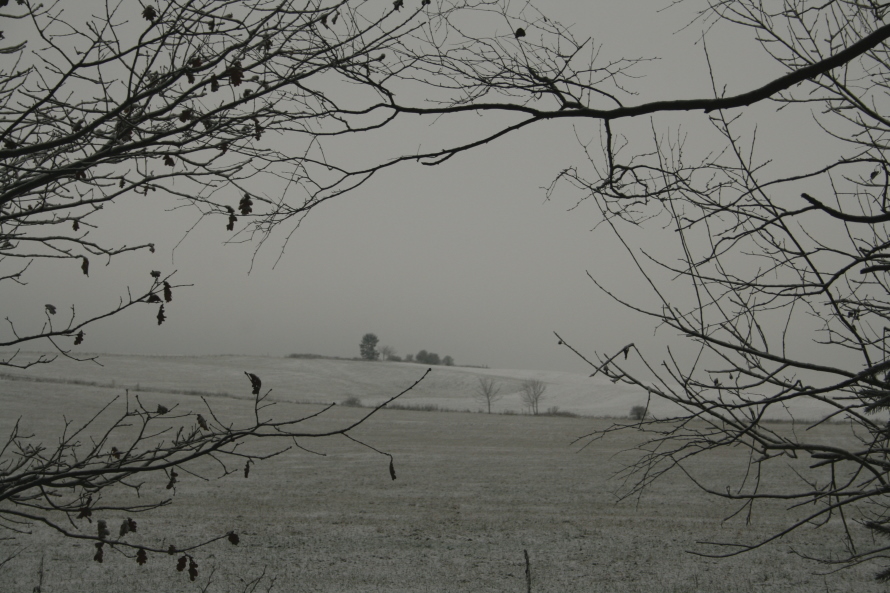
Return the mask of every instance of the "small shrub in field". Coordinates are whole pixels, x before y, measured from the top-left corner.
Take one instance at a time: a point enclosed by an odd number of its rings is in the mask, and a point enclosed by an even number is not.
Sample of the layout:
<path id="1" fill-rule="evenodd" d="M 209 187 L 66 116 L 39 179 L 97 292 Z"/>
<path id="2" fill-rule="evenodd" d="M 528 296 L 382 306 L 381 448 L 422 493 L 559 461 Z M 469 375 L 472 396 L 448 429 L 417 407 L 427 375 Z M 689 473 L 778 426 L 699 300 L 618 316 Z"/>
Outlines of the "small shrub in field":
<path id="1" fill-rule="evenodd" d="M 634 420 L 644 420 L 647 415 L 647 410 L 646 406 L 638 405 L 632 407 L 630 413 L 630 417 Z"/>
<path id="2" fill-rule="evenodd" d="M 387 405 L 387 409 L 432 412 L 445 411 L 444 409 L 440 409 L 438 405 L 430 403 L 424 404 L 419 404 L 401 403 L 395 402 L 397 403 L 391 403 Z"/>
<path id="3" fill-rule="evenodd" d="M 348 407 L 362 407 L 362 403 L 359 397 L 353 396 L 349 396 L 340 404 Z"/>
<path id="4" fill-rule="evenodd" d="M 576 413 L 564 410 L 560 410 L 558 406 L 553 406 L 546 409 L 545 415 L 551 416 L 570 417 L 577 417 L 578 415 Z"/>

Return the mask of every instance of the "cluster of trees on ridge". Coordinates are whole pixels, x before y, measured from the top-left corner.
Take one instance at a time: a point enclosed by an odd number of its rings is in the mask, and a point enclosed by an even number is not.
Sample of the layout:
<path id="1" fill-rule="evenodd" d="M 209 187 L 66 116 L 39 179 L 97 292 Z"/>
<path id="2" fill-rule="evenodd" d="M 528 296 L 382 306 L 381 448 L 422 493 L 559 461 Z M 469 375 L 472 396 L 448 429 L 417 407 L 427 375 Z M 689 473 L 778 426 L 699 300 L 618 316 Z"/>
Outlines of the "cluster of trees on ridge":
<path id="1" fill-rule="evenodd" d="M 360 354 L 362 359 L 370 361 L 382 360 L 396 362 L 414 362 L 429 365 L 433 365 L 454 366 L 454 359 L 448 355 L 441 357 L 436 353 L 429 352 L 426 350 L 421 350 L 415 355 L 408 354 L 403 358 L 397 355 L 395 349 L 391 346 L 385 345 L 381 346 L 378 351 L 377 345 L 379 341 L 378 337 L 372 333 L 368 333 L 363 336 L 360 345 Z"/>

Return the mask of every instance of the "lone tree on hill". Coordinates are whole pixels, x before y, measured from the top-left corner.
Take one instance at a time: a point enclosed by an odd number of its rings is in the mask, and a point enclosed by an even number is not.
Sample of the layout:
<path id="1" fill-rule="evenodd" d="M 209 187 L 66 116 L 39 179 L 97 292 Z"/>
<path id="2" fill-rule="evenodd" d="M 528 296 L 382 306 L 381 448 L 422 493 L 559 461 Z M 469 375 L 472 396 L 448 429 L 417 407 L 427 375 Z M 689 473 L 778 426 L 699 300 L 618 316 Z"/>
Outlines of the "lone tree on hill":
<path id="1" fill-rule="evenodd" d="M 735 71 L 705 70 L 711 91 L 682 100 L 640 89 L 642 59 L 614 58 L 565 26 L 523 2 L 446 0 L 238 1 L 184 0 L 101 5 L 78 3 L 78 14 L 24 0 L 2 3 L 3 16 L 16 21 L 0 49 L 0 284 L 13 291 L 42 260 L 60 260 L 88 276 L 91 264 L 156 244 L 111 245 L 97 229 L 126 230 L 127 217 L 102 215 L 125 201 L 173 204 L 199 214 L 231 243 L 255 238 L 258 249 L 281 224 L 295 228 L 311 209 L 402 163 L 436 165 L 464 152 L 478 151 L 519 130 L 558 121 L 599 126 L 591 141 L 577 125 L 586 164 L 566 167 L 546 190 L 548 200 L 565 191 L 593 206 L 599 228 L 609 230 L 650 293 L 623 295 L 598 273 L 590 277 L 607 295 L 682 337 L 669 351 L 623 342 L 587 358 L 596 375 L 635 386 L 681 411 L 632 425 L 651 434 L 631 472 L 632 495 L 692 457 L 728 447 L 749 447 L 751 464 L 732 488 L 691 477 L 703 488 L 752 509 L 760 499 L 781 499 L 812 511 L 764 541 L 710 550 L 716 555 L 732 555 L 766 544 L 788 531 L 830 520 L 842 524 L 837 548 L 821 560 L 848 565 L 885 558 L 890 547 L 876 536 L 890 532 L 888 430 L 884 413 L 890 406 L 890 355 L 886 341 L 890 310 L 890 96 L 885 92 L 890 75 L 888 5 L 848 0 L 726 0 L 704 3 L 693 24 L 701 27 L 703 53 L 739 35 L 721 35 L 727 28 L 748 32 L 781 74 L 749 89 L 727 89 Z M 168 273 L 146 269 L 145 285 L 106 311 L 77 318 L 73 304 L 40 300 L 40 323 L 25 322 L 34 311 L 5 312 L 2 365 L 24 367 L 51 361 L 51 356 L 17 354 L 38 341 L 67 356 L 87 340 L 89 323 L 148 305 L 163 324 L 175 288 Z M 773 412 L 794 420 L 796 405 L 816 403 L 826 411 L 809 425 L 843 419 L 851 445 L 821 438 L 816 430 L 783 431 L 764 421 Z M 390 143 L 411 128 L 403 120 L 448 131 L 442 143 L 418 151 L 414 136 Z M 791 121 L 800 140 L 792 150 L 778 134 L 755 146 L 754 130 L 775 130 Z M 360 156 L 348 149 L 358 134 L 380 148 Z M 664 116 L 692 125 L 680 134 L 665 129 Z M 459 126 L 467 114 L 490 118 L 491 125 Z M 807 467 L 789 466 L 789 458 L 807 459 Z M 890 565 L 878 577 L 890 580 Z"/>
<path id="2" fill-rule="evenodd" d="M 504 396 L 500 392 L 500 388 L 492 377 L 479 377 L 479 382 L 473 394 L 475 399 L 487 407 L 487 413 L 491 413 L 491 405 L 499 400 Z"/>
<path id="3" fill-rule="evenodd" d="M 368 333 L 364 335 L 360 344 L 360 351 L 362 360 L 374 361 L 379 358 L 379 353 L 376 348 L 379 341 L 376 335 L 372 333 Z"/>
<path id="4" fill-rule="evenodd" d="M 524 405 L 529 412 L 534 415 L 539 415 L 539 405 L 545 394 L 547 386 L 543 381 L 535 379 L 529 379 L 523 381 L 521 385 L 520 394 L 521 399 Z"/>

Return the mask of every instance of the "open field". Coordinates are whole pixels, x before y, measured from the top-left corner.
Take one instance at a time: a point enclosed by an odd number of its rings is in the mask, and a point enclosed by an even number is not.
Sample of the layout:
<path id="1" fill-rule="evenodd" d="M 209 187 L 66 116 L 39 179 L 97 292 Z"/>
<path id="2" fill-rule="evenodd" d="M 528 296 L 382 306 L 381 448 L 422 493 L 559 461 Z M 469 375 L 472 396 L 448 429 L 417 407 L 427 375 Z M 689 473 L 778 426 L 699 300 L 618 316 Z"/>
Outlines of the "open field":
<path id="1" fill-rule="evenodd" d="M 872 580 L 876 565 L 822 576 L 811 574 L 820 568 L 798 558 L 790 549 L 813 554 L 831 552 L 838 525 L 807 530 L 740 558 L 717 560 L 686 554 L 701 541 L 755 541 L 787 524 L 782 505 L 759 507 L 749 526 L 741 518 L 723 521 L 732 508 L 699 493 L 679 474 L 659 483 L 640 500 L 616 503 L 617 481 L 609 480 L 636 441 L 633 432 L 619 435 L 582 450 L 571 444 L 576 437 L 614 422 L 605 419 L 383 410 L 358 430 L 355 436 L 394 455 L 398 480 L 388 478 L 387 459 L 344 439 L 300 442 L 325 457 L 294 450 L 254 467 L 246 480 L 239 476 L 211 482 L 183 475 L 172 507 L 140 518 L 137 536 L 153 542 L 157 536 L 183 544 L 233 529 L 242 536 L 240 547 L 217 543 L 197 553 L 200 575 L 195 584 L 174 569 L 174 559 L 151 557 L 145 566 L 110 552 L 102 565 L 92 562 L 92 545 L 56 541 L 41 531 L 13 542 L 0 541 L 0 559 L 24 544 L 26 551 L 0 571 L 0 592 L 32 593 L 41 555 L 46 558 L 42 593 L 71 591 L 116 592 L 199 591 L 213 572 L 211 591 L 237 591 L 238 578 L 258 577 L 263 570 L 277 579 L 275 591 L 354 592 L 525 591 L 523 549 L 530 553 L 534 592 L 885 591 Z M 423 366 L 231 357 L 164 359 L 105 357 L 105 374 L 84 365 L 49 365 L 38 374 L 58 380 L 115 381 L 115 389 L 58 382 L 0 380 L 0 429 L 5 433 L 20 415 L 24 426 L 49 440 L 60 431 L 62 414 L 83 420 L 126 386 L 224 392 L 237 397 L 207 397 L 219 417 L 237 420 L 250 411 L 243 369 L 258 373 L 279 399 L 276 415 L 303 415 L 319 406 L 291 401 L 340 401 L 351 394 L 371 403 L 412 383 Z M 726 451 L 689 469 L 713 484 L 735 484 L 744 461 L 743 452 Z M 458 369 L 444 369 L 439 379 L 412 400 L 444 404 L 439 395 L 475 379 Z M 148 405 L 179 403 L 182 408 L 200 411 L 204 405 L 199 396 L 140 390 Z M 367 410 L 337 407 L 312 426 L 341 425 Z M 842 425 L 825 425 L 819 438 L 845 440 Z M 142 492 L 148 498 L 165 495 L 163 480 L 153 480 Z M 479 407 L 466 394 L 452 395 L 454 409 Z M 297 368 L 307 377 L 298 397 L 290 388 Z M 336 373 L 342 381 L 326 387 L 319 377 Z M 505 371 L 471 369 L 517 380 Z M 555 398 L 545 404 L 572 409 Z M 398 376 L 384 381 L 376 373 Z M 123 517 L 108 517 L 113 526 Z M 627 401 L 616 415 L 630 409 Z"/>
<path id="2" fill-rule="evenodd" d="M 128 388 L 138 393 L 202 392 L 249 399 L 249 384 L 242 372 L 248 371 L 260 375 L 265 386 L 273 388 L 272 399 L 288 402 L 319 403 L 341 402 L 350 397 L 357 397 L 367 406 L 377 405 L 402 390 L 420 377 L 428 366 L 413 363 L 373 362 L 336 359 L 300 359 L 254 356 L 190 356 L 176 357 L 116 355 L 101 355 L 101 366 L 60 358 L 51 364 L 20 371 L 9 369 L 0 374 L 0 381 L 16 378 L 36 378 L 70 382 L 79 382 L 107 388 L 106 397 Z M 521 411 L 520 386 L 524 379 L 538 379 L 547 383 L 547 390 L 541 404 L 541 412 L 554 405 L 561 410 L 589 416 L 610 417 L 626 417 L 632 406 L 646 404 L 646 395 L 639 389 L 582 373 L 505 369 L 436 366 L 431 374 L 414 390 L 403 397 L 402 403 L 413 405 L 435 405 L 442 409 L 461 411 L 479 411 L 483 406 L 472 398 L 480 377 L 493 377 L 498 383 L 504 397 L 493 405 L 492 412 Z M 820 416 L 818 408 L 811 408 L 793 410 L 797 418 L 814 418 Z M 666 414 L 669 410 L 663 402 L 653 400 L 649 411 L 654 414 Z M 778 407 L 766 414 L 777 419 L 789 418 Z"/>

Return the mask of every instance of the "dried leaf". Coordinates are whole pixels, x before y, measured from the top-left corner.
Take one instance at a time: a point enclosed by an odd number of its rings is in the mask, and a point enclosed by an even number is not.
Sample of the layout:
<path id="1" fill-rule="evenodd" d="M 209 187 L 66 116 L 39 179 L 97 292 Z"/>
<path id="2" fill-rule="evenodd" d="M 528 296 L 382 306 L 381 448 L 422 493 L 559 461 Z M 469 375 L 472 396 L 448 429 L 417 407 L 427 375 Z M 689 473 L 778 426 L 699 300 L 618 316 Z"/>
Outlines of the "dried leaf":
<path id="1" fill-rule="evenodd" d="M 400 11 L 403 5 L 403 0 L 395 0 L 393 4 L 395 10 Z"/>
<path id="2" fill-rule="evenodd" d="M 228 535 L 228 541 L 233 545 L 238 545 L 240 541 L 240 539 L 238 535 L 234 532 L 230 532 Z"/>
<path id="3" fill-rule="evenodd" d="M 150 273 L 151 277 L 158 279 L 160 278 L 161 272 L 156 270 L 152 270 Z"/>
<path id="4" fill-rule="evenodd" d="M 137 523 L 133 520 L 129 518 L 127 518 L 127 522 L 129 526 L 129 530 L 132 532 L 136 532 L 137 530 Z"/>
<path id="5" fill-rule="evenodd" d="M 97 529 L 99 539 L 105 539 L 110 533 L 105 520 L 99 520 L 97 524 Z"/>
<path id="6" fill-rule="evenodd" d="M 115 458 L 115 459 L 119 459 L 121 458 L 121 454 L 119 450 L 115 447 L 113 446 L 111 450 L 111 456 Z"/>
<path id="7" fill-rule="evenodd" d="M 172 167 L 174 166 L 174 161 L 171 155 L 165 155 L 163 161 L 165 165 Z"/>
<path id="8" fill-rule="evenodd" d="M 178 559 L 176 570 L 182 572 L 185 568 L 188 560 L 187 556 L 184 555 Z"/>
<path id="9" fill-rule="evenodd" d="M 137 564 L 142 565 L 144 565 L 147 561 L 147 556 L 146 552 L 143 548 L 139 548 L 139 549 L 136 556 Z"/>
<path id="10" fill-rule="evenodd" d="M 242 215 L 247 215 L 252 213 L 252 201 L 249 194 L 245 194 L 243 198 L 239 201 L 239 210 Z"/>
<path id="11" fill-rule="evenodd" d="M 130 531 L 128 522 L 125 518 L 120 526 L 119 531 L 119 538 L 123 538 Z"/>
<path id="12" fill-rule="evenodd" d="M 233 231 L 235 222 L 237 222 L 237 218 L 234 214 L 230 214 L 228 218 L 228 222 L 226 228 L 227 231 Z"/>
<path id="13" fill-rule="evenodd" d="M 339 17 L 339 12 L 336 12 L 333 17 L 332 22 L 333 25 L 336 25 L 337 21 Z"/>
<path id="14" fill-rule="evenodd" d="M 160 404 L 159 403 L 157 409 L 156 413 L 160 415 L 161 415 L 165 414 L 169 412 L 169 409 L 164 406 Z"/>
<path id="15" fill-rule="evenodd" d="M 154 22 L 157 18 L 157 12 L 153 6 L 149 5 L 144 8 L 142 14 L 143 18 L 150 22 Z"/>
<path id="16" fill-rule="evenodd" d="M 522 28 L 518 28 L 515 32 L 515 37 L 517 38 L 521 38 L 526 36 L 526 31 Z"/>
<path id="17" fill-rule="evenodd" d="M 97 551 L 93 558 L 95 562 L 103 563 L 103 542 L 99 542 L 95 544 Z"/>
<path id="18" fill-rule="evenodd" d="M 189 83 L 190 84 L 194 84 L 195 80 L 195 77 L 193 72 L 189 70 L 190 71 L 186 71 L 186 76 Z"/>
<path id="19" fill-rule="evenodd" d="M 170 474 L 170 478 L 168 484 L 166 485 L 166 489 L 172 489 L 177 480 L 176 481 L 178 474 L 174 471 L 176 470 L 171 470 Z"/>
<path id="20" fill-rule="evenodd" d="M 251 384 L 252 392 L 253 396 L 258 396 L 260 392 L 262 384 L 261 379 L 256 375 L 252 373 L 245 372 L 249 379 Z"/>
<path id="21" fill-rule="evenodd" d="M 396 480 L 396 475 L 394 467 L 394 463 L 392 458 L 390 458 L 389 468 L 389 472 L 392 480 Z"/>
<path id="22" fill-rule="evenodd" d="M 85 335 L 82 329 L 75 335 L 74 345 L 77 346 L 82 344 Z"/>
<path id="23" fill-rule="evenodd" d="M 167 303 L 172 301 L 172 292 L 171 287 L 167 281 L 163 281 L 164 291 L 164 299 Z"/>
<path id="24" fill-rule="evenodd" d="M 82 259 L 81 268 L 84 275 L 89 276 L 89 262 L 88 258 L 84 257 L 80 258 Z"/>
<path id="25" fill-rule="evenodd" d="M 191 581 L 193 581 L 197 578 L 198 574 L 198 565 L 193 558 L 189 558 L 189 576 Z"/>
<path id="26" fill-rule="evenodd" d="M 244 475 L 245 479 L 248 478 L 249 474 L 250 466 L 251 463 L 249 459 L 248 459 L 245 465 L 244 470 Z"/>
<path id="27" fill-rule="evenodd" d="M 234 64 L 227 69 L 226 74 L 229 78 L 232 85 L 237 87 L 242 83 L 243 79 L 243 70 L 240 61 L 235 61 Z"/>
<path id="28" fill-rule="evenodd" d="M 78 230 L 79 232 L 79 222 L 78 220 L 74 220 L 72 225 L 73 231 L 77 232 Z"/>
<path id="29" fill-rule="evenodd" d="M 78 519 L 87 518 L 89 522 L 90 520 L 91 522 L 91 517 L 92 513 L 90 508 L 86 507 L 82 507 L 79 511 L 78 515 L 77 516 Z"/>
<path id="30" fill-rule="evenodd" d="M 170 555 L 174 555 L 176 552 L 175 546 L 171 544 L 168 549 L 167 553 Z"/>
<path id="31" fill-rule="evenodd" d="M 162 304 L 158 312 L 157 317 L 157 322 L 159 326 L 166 320 L 164 305 Z"/>
<path id="32" fill-rule="evenodd" d="M 197 414 L 197 422 L 201 429 L 205 430 L 209 430 L 209 428 L 205 419 L 201 414 Z"/>
<path id="33" fill-rule="evenodd" d="M 162 302 L 162 299 L 152 292 L 148 297 L 147 300 L 148 303 L 158 303 Z"/>
<path id="34" fill-rule="evenodd" d="M 56 308 L 54 305 L 50 304 L 46 304 L 45 307 L 46 310 L 49 314 L 54 315 L 56 314 Z"/>

